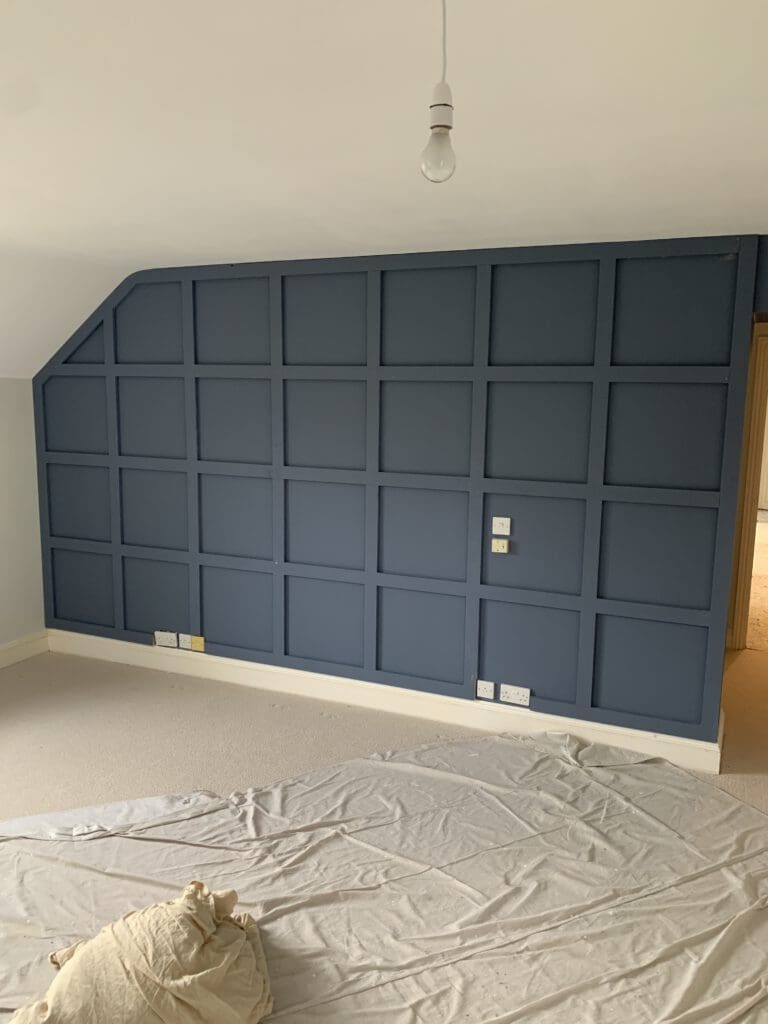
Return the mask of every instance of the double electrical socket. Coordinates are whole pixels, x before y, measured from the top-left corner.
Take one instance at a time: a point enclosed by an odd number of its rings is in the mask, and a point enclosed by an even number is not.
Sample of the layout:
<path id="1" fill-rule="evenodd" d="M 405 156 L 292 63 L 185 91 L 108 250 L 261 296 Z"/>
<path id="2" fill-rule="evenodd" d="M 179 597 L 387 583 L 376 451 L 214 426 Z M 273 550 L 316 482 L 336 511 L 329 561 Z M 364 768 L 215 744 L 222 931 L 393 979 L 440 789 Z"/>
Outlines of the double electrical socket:
<path id="1" fill-rule="evenodd" d="M 530 688 L 509 684 L 501 684 L 499 692 L 499 699 L 503 702 L 527 707 L 530 706 Z"/>
<path id="2" fill-rule="evenodd" d="M 186 634 L 169 631 L 156 630 L 154 633 L 154 645 L 164 647 L 177 648 L 199 652 L 204 652 L 205 648 L 204 636 Z"/>

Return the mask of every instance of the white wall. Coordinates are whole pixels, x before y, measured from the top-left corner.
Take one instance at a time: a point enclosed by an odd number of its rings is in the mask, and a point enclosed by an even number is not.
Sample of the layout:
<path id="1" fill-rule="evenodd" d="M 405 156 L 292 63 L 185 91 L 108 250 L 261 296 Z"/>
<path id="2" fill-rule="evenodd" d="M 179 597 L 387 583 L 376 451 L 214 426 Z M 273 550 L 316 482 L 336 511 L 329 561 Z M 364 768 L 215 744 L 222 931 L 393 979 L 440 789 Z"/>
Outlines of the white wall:
<path id="1" fill-rule="evenodd" d="M 31 380 L 0 378 L 0 646 L 44 629 L 35 445 Z"/>

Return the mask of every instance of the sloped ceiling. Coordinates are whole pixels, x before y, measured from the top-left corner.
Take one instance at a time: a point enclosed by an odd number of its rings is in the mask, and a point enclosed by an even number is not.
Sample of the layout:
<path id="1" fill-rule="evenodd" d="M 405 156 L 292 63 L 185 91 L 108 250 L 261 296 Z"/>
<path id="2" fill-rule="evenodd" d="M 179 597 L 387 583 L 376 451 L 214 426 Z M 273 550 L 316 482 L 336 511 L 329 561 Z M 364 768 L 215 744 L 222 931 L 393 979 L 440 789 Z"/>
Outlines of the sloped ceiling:
<path id="1" fill-rule="evenodd" d="M 0 0 L 0 376 L 31 376 L 111 288 L 132 270 L 162 265 L 556 242 L 768 231 L 768 67 L 764 58 L 768 9 L 763 0 L 449 0 L 449 79 L 455 92 L 457 172 L 449 184 L 431 186 L 417 172 L 431 87 L 439 75 L 439 0 L 131 0 Z"/>

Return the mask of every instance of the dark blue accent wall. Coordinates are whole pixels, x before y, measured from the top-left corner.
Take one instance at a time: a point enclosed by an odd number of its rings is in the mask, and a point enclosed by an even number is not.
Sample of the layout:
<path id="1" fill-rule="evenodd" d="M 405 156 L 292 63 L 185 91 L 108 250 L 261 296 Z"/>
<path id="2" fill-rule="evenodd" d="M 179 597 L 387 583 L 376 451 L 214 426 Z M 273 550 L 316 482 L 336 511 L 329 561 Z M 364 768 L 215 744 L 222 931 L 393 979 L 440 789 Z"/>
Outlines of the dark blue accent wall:
<path id="1" fill-rule="evenodd" d="M 717 732 L 746 377 L 758 242 L 754 236 L 185 268 L 143 272 L 125 280 L 35 379 L 47 625 L 147 643 L 154 628 L 203 634 L 212 653 L 472 698 L 477 677 L 529 686 L 535 710 L 707 739 Z M 510 554 L 490 554 L 492 516 L 511 517 Z"/>

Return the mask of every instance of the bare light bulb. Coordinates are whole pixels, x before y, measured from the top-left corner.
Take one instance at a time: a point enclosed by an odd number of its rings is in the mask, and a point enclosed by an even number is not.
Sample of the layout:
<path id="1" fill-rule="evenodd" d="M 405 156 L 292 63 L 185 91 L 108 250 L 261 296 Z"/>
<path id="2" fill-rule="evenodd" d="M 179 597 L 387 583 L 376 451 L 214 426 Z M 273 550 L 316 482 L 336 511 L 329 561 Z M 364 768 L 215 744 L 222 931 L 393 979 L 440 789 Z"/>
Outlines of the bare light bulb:
<path id="1" fill-rule="evenodd" d="M 428 143 L 422 153 L 421 170 L 425 178 L 434 183 L 440 183 L 448 180 L 454 172 L 456 164 L 455 154 L 451 145 L 449 128 L 437 127 L 432 129 Z"/>
<path id="2" fill-rule="evenodd" d="M 430 137 L 421 157 L 421 171 L 425 178 L 434 183 L 440 183 L 448 180 L 455 171 L 456 161 L 450 138 L 450 132 L 453 126 L 453 107 L 451 90 L 446 82 L 442 81 L 434 87 L 432 102 L 429 109 L 430 119 Z"/>

